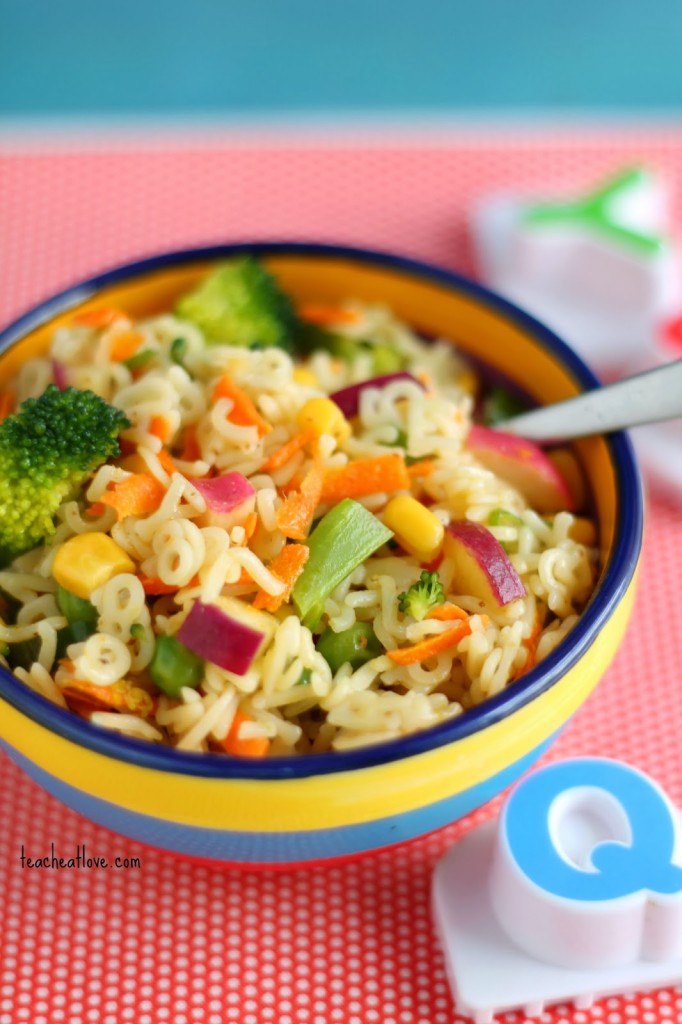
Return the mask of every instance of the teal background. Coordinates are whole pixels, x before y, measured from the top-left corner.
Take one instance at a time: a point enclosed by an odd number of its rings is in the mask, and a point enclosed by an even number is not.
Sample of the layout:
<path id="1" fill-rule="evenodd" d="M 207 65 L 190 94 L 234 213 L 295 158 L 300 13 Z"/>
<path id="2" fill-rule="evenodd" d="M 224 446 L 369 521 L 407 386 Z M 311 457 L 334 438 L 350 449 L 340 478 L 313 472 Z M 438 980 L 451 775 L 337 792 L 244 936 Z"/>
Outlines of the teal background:
<path id="1" fill-rule="evenodd" d="M 0 116 L 194 115 L 215 116 L 290 113 L 396 113 L 533 110 L 679 111 L 682 107 L 682 4 L 677 0 L 467 0 L 196 0 L 192 3 L 165 0 L 0 0 Z"/>

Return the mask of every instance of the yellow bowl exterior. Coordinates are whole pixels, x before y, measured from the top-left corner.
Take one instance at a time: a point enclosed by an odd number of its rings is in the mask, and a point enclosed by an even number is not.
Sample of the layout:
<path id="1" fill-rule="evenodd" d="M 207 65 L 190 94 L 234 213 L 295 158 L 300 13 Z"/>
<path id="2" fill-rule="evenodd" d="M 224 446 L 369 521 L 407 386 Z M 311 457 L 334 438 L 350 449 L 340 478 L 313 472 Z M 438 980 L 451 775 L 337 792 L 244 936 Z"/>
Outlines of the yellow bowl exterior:
<path id="1" fill-rule="evenodd" d="M 122 762 L 77 745 L 40 725 L 2 701 L 3 732 L 17 751 L 48 773 L 57 774 L 65 783 L 80 789 L 86 779 L 88 791 L 96 797 L 151 817 L 161 816 L 180 824 L 211 828 L 228 821 L 231 829 L 240 831 L 281 832 L 335 828 L 408 812 L 473 788 L 522 758 L 559 730 L 589 695 L 614 655 L 631 612 L 633 587 L 582 660 L 554 686 L 510 716 L 457 742 L 407 758 L 358 770 L 286 780 L 207 779 L 189 775 L 180 775 Z"/>

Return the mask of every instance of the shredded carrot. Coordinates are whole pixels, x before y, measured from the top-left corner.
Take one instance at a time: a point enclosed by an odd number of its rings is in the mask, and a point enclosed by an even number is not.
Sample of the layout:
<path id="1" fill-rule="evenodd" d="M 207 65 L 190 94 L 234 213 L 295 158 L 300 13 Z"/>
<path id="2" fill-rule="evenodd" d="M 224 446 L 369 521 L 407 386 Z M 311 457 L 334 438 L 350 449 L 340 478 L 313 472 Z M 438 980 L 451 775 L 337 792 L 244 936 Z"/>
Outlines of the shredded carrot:
<path id="1" fill-rule="evenodd" d="M 91 703 L 77 699 L 67 692 L 63 694 L 66 700 L 69 710 L 81 717 L 89 720 L 97 708 Z"/>
<path id="2" fill-rule="evenodd" d="M 293 588 L 309 557 L 309 547 L 304 544 L 287 544 L 269 564 L 269 570 L 274 576 L 285 584 L 285 590 L 278 596 L 271 596 L 261 589 L 253 602 L 255 608 L 275 612 L 290 599 Z"/>
<path id="3" fill-rule="evenodd" d="M 281 447 L 272 452 L 262 467 L 262 472 L 269 472 L 277 469 L 286 464 L 291 458 L 308 444 L 314 441 L 317 435 L 313 430 L 305 430 L 296 435 Z"/>
<path id="4" fill-rule="evenodd" d="M 221 398 L 229 398 L 233 403 L 233 407 L 226 418 L 232 422 L 240 425 L 257 426 L 260 437 L 272 429 L 269 423 L 261 416 L 252 400 L 247 393 L 236 385 L 228 374 L 224 374 L 219 380 L 214 388 L 213 397 L 214 402 Z"/>
<path id="5" fill-rule="evenodd" d="M 109 326 L 116 321 L 122 319 L 128 319 L 127 314 L 119 308 L 113 307 L 100 307 L 77 314 L 73 317 L 73 322 L 80 325 L 94 327 L 105 327 Z"/>
<path id="6" fill-rule="evenodd" d="M 468 613 L 453 603 L 447 602 L 433 608 L 427 613 L 426 618 L 441 621 L 445 621 L 464 620 L 468 619 Z"/>
<path id="7" fill-rule="evenodd" d="M 258 513 L 252 511 L 246 518 L 244 523 L 245 537 L 246 541 L 250 540 L 257 528 L 259 519 Z"/>
<path id="8" fill-rule="evenodd" d="M 306 474 L 301 484 L 300 490 L 289 494 L 276 513 L 277 526 L 285 537 L 295 540 L 305 540 L 308 534 L 315 510 L 320 501 L 324 477 L 324 472 L 321 466 L 316 462 Z"/>
<path id="9" fill-rule="evenodd" d="M 358 314 L 352 310 L 334 305 L 316 304 L 307 304 L 300 308 L 298 312 L 301 318 L 305 321 L 323 326 L 328 325 L 346 323 L 348 324 L 357 322 L 359 318 Z"/>
<path id="10" fill-rule="evenodd" d="M 183 441 L 183 447 L 178 458 L 183 461 L 193 462 L 201 459 L 201 452 L 199 446 L 197 434 L 197 429 L 195 424 L 191 424 L 185 429 Z"/>
<path id="11" fill-rule="evenodd" d="M 161 483 L 149 473 L 134 474 L 115 484 L 112 490 L 106 492 L 100 497 L 101 502 L 112 507 L 116 510 L 119 521 L 131 515 L 146 515 L 156 510 L 160 505 L 165 493 L 165 489 Z"/>
<path id="12" fill-rule="evenodd" d="M 429 563 L 421 563 L 423 569 L 429 572 L 437 571 L 443 561 L 444 557 L 442 549 L 437 556 Z"/>
<path id="13" fill-rule="evenodd" d="M 163 469 L 170 475 L 172 475 L 177 472 L 177 468 L 172 457 L 166 448 L 162 448 L 156 455 Z"/>
<path id="14" fill-rule="evenodd" d="M 15 402 L 15 394 L 11 391 L 7 390 L 0 393 L 0 422 L 2 421 L 13 413 Z"/>
<path id="15" fill-rule="evenodd" d="M 158 577 L 149 577 L 143 574 L 137 574 L 146 596 L 157 596 L 168 595 L 176 593 L 181 587 L 176 584 L 167 584 Z M 199 578 L 195 575 L 186 586 L 190 587 L 199 585 Z"/>
<path id="16" fill-rule="evenodd" d="M 62 689 L 63 696 L 67 699 L 73 695 L 77 701 L 90 703 L 95 707 L 106 707 L 119 711 L 136 714 L 145 718 L 151 715 L 155 710 L 156 702 L 150 693 L 140 687 L 135 686 L 126 679 L 119 680 L 110 686 L 100 686 L 84 680 L 73 678 Z"/>
<path id="17" fill-rule="evenodd" d="M 383 492 L 389 493 L 410 488 L 410 481 L 402 453 L 391 454 L 362 459 L 326 471 L 320 501 L 337 503 L 346 498 L 356 498 Z"/>
<path id="18" fill-rule="evenodd" d="M 112 340 L 110 351 L 110 359 L 114 362 L 123 362 L 133 356 L 138 350 L 143 340 L 143 335 L 138 331 L 131 329 L 119 332 Z"/>
<path id="19" fill-rule="evenodd" d="M 148 577 L 139 573 L 138 577 L 146 595 L 151 596 L 155 596 L 166 595 L 175 593 L 181 588 L 176 584 L 167 584 L 157 577 Z"/>
<path id="20" fill-rule="evenodd" d="M 263 757 L 267 755 L 270 745 L 269 739 L 265 737 L 257 737 L 246 739 L 239 739 L 239 731 L 242 724 L 252 721 L 243 712 L 237 711 L 234 717 L 229 731 L 222 743 L 223 748 L 228 754 L 246 757 Z"/>
<path id="21" fill-rule="evenodd" d="M 242 567 L 239 578 L 235 581 L 233 585 L 240 585 L 238 586 L 250 585 L 256 590 L 258 586 L 254 581 L 247 569 L 243 568 Z"/>
<path id="22" fill-rule="evenodd" d="M 101 516 L 104 512 L 107 506 L 100 501 L 96 501 L 90 505 L 87 509 L 87 515 L 91 518 L 97 518 Z"/>
<path id="23" fill-rule="evenodd" d="M 285 497 L 295 492 L 300 490 L 303 478 L 300 474 L 296 473 L 289 481 L 279 486 L 278 490 L 281 495 Z"/>
<path id="24" fill-rule="evenodd" d="M 388 657 L 397 664 L 402 666 L 411 665 L 425 660 L 455 646 L 472 631 L 468 617 L 467 621 L 461 622 L 458 626 L 427 638 L 410 647 L 387 651 Z"/>
<path id="25" fill-rule="evenodd" d="M 434 460 L 424 459 L 411 464 L 413 465 L 407 467 L 407 473 L 411 478 L 416 477 L 428 476 L 432 475 L 436 468 Z"/>
<path id="26" fill-rule="evenodd" d="M 159 415 L 151 416 L 148 426 L 148 432 L 159 439 L 163 445 L 167 443 L 170 437 L 170 427 L 166 418 Z"/>
<path id="27" fill-rule="evenodd" d="M 244 531 L 244 537 L 240 542 L 236 543 L 232 542 L 234 547 L 246 547 L 249 541 L 253 535 L 257 527 L 258 521 L 258 515 L 256 512 L 249 514 L 241 525 Z M 252 579 L 249 575 L 249 581 Z"/>

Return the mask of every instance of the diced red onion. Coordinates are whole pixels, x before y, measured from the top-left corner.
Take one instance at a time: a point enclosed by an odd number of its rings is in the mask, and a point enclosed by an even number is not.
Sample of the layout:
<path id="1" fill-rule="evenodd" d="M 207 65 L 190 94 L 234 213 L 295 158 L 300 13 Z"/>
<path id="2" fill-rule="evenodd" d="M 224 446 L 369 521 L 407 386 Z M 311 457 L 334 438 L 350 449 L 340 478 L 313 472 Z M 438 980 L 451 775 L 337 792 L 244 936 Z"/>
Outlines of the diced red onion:
<path id="1" fill-rule="evenodd" d="M 341 410 L 346 417 L 351 418 L 357 415 L 361 393 L 368 388 L 382 388 L 397 380 L 405 380 L 413 382 L 423 389 L 424 387 L 419 380 L 412 375 L 404 371 L 378 376 L 369 380 L 354 384 L 333 393 L 329 396 Z"/>
<path id="2" fill-rule="evenodd" d="M 264 635 L 230 616 L 214 605 L 209 605 L 196 601 L 177 634 L 177 639 L 196 654 L 226 670 L 241 676 L 247 672 L 255 657 L 264 639 Z"/>
<path id="3" fill-rule="evenodd" d="M 248 479 L 242 474 L 236 471 L 209 479 L 199 478 L 191 478 L 190 481 L 203 496 L 209 509 L 215 512 L 230 512 L 245 501 L 255 495 L 255 489 Z"/>

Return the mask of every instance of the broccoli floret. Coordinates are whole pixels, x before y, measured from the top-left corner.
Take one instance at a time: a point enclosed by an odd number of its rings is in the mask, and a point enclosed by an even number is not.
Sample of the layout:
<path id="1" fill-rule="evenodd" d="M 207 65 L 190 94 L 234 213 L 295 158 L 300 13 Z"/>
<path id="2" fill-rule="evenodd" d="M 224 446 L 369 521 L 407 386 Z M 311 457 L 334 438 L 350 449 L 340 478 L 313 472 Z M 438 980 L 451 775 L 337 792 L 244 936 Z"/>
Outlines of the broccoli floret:
<path id="1" fill-rule="evenodd" d="M 445 601 L 445 592 L 438 573 L 425 570 L 421 574 L 420 579 L 407 590 L 398 596 L 398 605 L 401 612 L 411 615 L 417 621 L 422 621 L 431 609 Z"/>
<path id="2" fill-rule="evenodd" d="M 37 546 L 55 532 L 54 516 L 60 504 L 72 494 L 99 465 L 120 453 L 117 437 L 120 431 L 130 425 L 123 412 L 111 406 L 94 393 L 68 388 L 61 391 L 52 383 L 40 397 L 23 401 L 16 414 L 0 422 L 0 565 L 5 565 L 16 556 Z"/>
<path id="3" fill-rule="evenodd" d="M 258 260 L 252 257 L 246 257 L 223 265 L 207 277 L 196 289 L 182 297 L 177 304 L 176 312 L 179 317 L 193 322 L 201 328 L 208 343 L 220 343 L 246 347 L 256 342 L 266 346 L 277 346 L 292 352 L 298 327 L 298 320 L 292 302 Z"/>
<path id="4" fill-rule="evenodd" d="M 316 324 L 301 322 L 298 327 L 295 340 L 296 351 L 303 355 L 308 355 L 319 349 L 326 351 L 349 365 L 360 354 L 368 354 L 371 358 L 372 373 L 380 375 L 396 372 L 405 368 L 408 361 L 407 357 L 388 344 L 379 343 L 334 332 Z"/>

